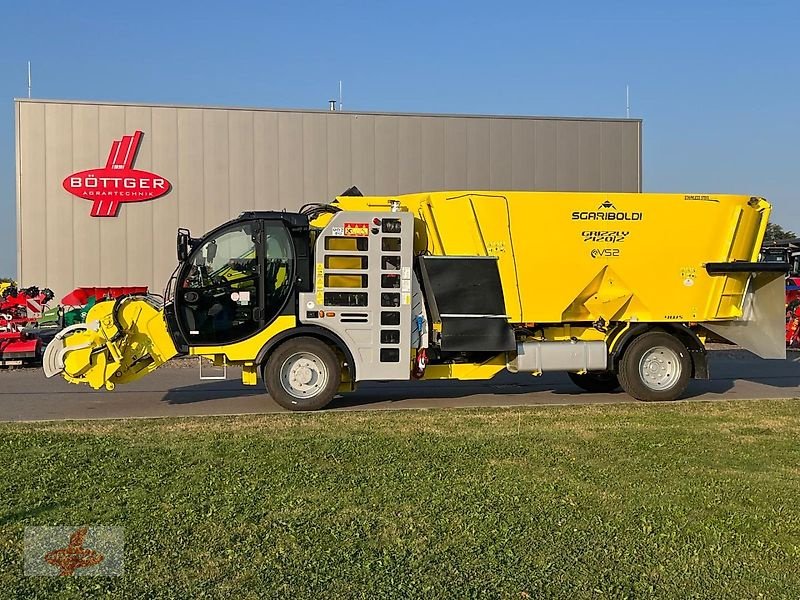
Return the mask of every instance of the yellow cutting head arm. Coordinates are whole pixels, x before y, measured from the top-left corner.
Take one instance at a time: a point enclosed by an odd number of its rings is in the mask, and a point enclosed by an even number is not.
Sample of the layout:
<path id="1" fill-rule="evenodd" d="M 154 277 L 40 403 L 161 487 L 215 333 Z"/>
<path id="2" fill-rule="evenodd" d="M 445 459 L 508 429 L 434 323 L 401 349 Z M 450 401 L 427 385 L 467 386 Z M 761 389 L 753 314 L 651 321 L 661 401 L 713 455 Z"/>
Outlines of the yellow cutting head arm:
<path id="1" fill-rule="evenodd" d="M 177 351 L 169 335 L 163 312 L 154 297 L 132 296 L 113 301 L 100 302 L 91 308 L 84 323 L 69 327 L 60 332 L 47 348 L 43 359 L 44 371 L 48 378 L 61 373 L 66 380 L 76 384 L 85 383 L 96 389 L 105 388 L 112 391 L 117 383 L 126 383 L 137 379 L 151 372 L 176 355 Z"/>

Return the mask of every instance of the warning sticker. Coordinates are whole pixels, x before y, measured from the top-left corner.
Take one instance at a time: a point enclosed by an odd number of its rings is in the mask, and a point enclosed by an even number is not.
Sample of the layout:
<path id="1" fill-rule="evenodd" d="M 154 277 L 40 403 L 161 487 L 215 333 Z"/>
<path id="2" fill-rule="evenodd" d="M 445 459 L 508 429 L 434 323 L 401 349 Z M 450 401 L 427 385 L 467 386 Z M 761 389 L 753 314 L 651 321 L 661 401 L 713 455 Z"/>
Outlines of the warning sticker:
<path id="1" fill-rule="evenodd" d="M 369 223 L 349 223 L 345 222 L 344 225 L 344 236 L 349 237 L 369 237 Z"/>
<path id="2" fill-rule="evenodd" d="M 318 303 L 321 303 L 321 299 L 324 291 L 324 268 L 323 263 L 316 263 L 316 271 L 315 286 L 317 298 Z"/>

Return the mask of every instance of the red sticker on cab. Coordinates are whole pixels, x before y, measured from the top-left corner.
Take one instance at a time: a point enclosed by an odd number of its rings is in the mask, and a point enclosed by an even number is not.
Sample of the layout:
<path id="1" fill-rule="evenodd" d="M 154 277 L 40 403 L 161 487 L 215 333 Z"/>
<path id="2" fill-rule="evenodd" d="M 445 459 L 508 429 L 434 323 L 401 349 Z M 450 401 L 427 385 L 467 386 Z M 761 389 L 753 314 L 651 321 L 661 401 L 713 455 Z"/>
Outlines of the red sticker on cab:
<path id="1" fill-rule="evenodd" d="M 344 236 L 349 237 L 369 237 L 369 223 L 349 223 L 345 222 L 344 225 Z"/>

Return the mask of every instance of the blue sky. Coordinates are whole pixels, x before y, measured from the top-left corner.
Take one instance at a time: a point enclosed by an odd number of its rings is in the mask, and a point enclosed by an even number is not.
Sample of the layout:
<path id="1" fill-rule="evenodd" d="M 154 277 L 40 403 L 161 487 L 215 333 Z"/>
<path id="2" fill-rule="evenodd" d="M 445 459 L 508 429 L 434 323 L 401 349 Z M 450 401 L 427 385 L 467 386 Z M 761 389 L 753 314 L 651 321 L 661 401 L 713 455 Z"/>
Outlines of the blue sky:
<path id="1" fill-rule="evenodd" d="M 229 2 L 3 2 L 0 6 L 0 276 L 15 271 L 14 127 L 12 98 L 26 96 L 26 60 L 33 61 L 33 97 L 45 98 L 278 107 L 325 108 L 343 79 L 346 109 L 582 116 L 625 116 L 625 84 L 631 85 L 632 116 L 644 118 L 644 191 L 730 192 L 764 196 L 773 201 L 775 221 L 800 233 L 800 196 L 798 190 L 800 119 L 800 3 L 794 2 L 631 2 L 377 2 Z"/>

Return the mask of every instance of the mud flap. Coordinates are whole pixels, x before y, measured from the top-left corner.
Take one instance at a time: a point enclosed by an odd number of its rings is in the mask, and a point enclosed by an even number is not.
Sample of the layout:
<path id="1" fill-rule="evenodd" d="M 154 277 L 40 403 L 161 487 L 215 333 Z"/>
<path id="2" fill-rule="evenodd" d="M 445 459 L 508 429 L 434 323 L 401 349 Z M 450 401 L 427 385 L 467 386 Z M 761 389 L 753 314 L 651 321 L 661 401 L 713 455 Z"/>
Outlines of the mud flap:
<path id="1" fill-rule="evenodd" d="M 743 305 L 742 318 L 738 320 L 712 323 L 706 321 L 702 326 L 723 338 L 744 348 L 765 359 L 786 359 L 785 336 L 785 275 L 780 272 L 762 272 L 754 274 L 750 282 L 750 288 L 745 297 Z"/>

